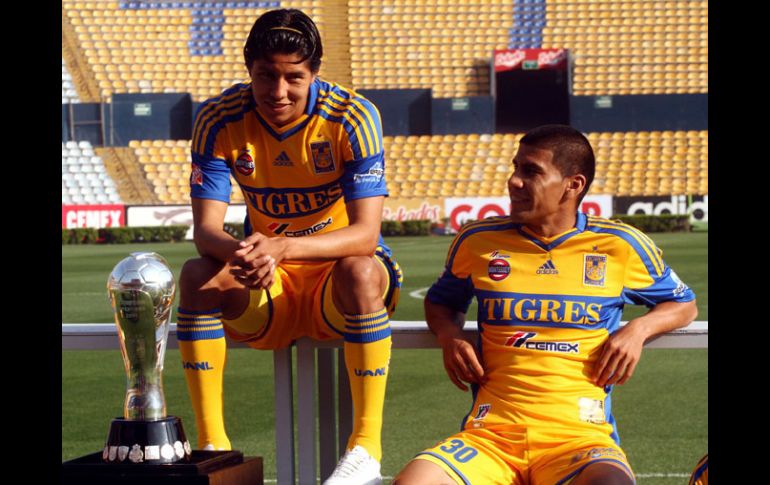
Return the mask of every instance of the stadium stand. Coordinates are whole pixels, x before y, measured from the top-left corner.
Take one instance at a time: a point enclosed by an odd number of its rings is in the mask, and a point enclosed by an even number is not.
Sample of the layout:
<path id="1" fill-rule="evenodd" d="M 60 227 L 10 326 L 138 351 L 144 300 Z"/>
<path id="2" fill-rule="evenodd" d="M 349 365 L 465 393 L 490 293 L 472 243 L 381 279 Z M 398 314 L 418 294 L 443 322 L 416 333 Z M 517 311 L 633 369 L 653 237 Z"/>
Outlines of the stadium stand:
<path id="1" fill-rule="evenodd" d="M 646 1 L 620 2 L 613 0 L 552 0 L 545 3 L 546 17 L 542 32 L 543 43 L 532 47 L 571 49 L 574 61 L 573 91 L 575 95 L 679 94 L 708 92 L 708 1 Z M 524 47 L 526 43 L 512 42 L 515 47 Z"/>
<path id="2" fill-rule="evenodd" d="M 109 101 L 113 93 L 189 92 L 195 101 L 200 101 L 217 94 L 234 83 L 244 81 L 248 76 L 243 64 L 242 50 L 244 41 L 255 19 L 263 12 L 280 5 L 302 9 L 317 21 L 322 32 L 323 26 L 320 0 L 310 0 L 294 2 L 264 1 L 217 2 L 135 2 L 63 0 L 62 5 L 63 37 L 71 35 L 75 38 L 77 49 L 86 61 L 83 76 L 98 85 L 98 99 L 88 99 L 93 102 Z"/>
<path id="3" fill-rule="evenodd" d="M 410 197 L 441 196 L 506 196 L 505 183 L 511 172 L 511 160 L 522 134 L 464 135 L 385 137 L 384 142 L 389 168 L 389 189 L 392 196 Z M 659 195 L 708 194 L 708 140 L 706 131 L 671 132 L 651 132 L 587 133 L 588 138 L 596 150 L 598 176 L 589 192 L 593 194 L 636 195 L 648 196 Z"/>
<path id="4" fill-rule="evenodd" d="M 388 188 L 392 197 L 481 197 L 506 196 L 505 183 L 511 172 L 511 160 L 522 134 L 459 134 L 455 135 L 384 136 L 384 146 L 387 154 Z M 603 194 L 648 196 L 708 193 L 708 131 L 654 131 L 642 132 L 587 133 L 596 154 L 598 175 L 592 186 L 590 194 Z M 157 204 L 189 204 L 188 183 L 190 159 L 188 140 L 134 140 L 129 143 L 144 176 L 151 185 Z M 230 197 L 233 203 L 243 203 L 243 197 L 235 185 Z"/>
<path id="5" fill-rule="evenodd" d="M 610 0 L 500 0 L 460 2 L 448 0 L 337 0 L 267 1 L 123 1 L 63 0 L 62 102 L 109 102 L 112 93 L 189 92 L 197 103 L 248 77 L 242 64 L 242 44 L 256 16 L 275 6 L 301 8 L 317 21 L 326 47 L 325 61 L 336 62 L 333 80 L 351 83 L 356 89 L 432 88 L 434 98 L 490 94 L 490 56 L 493 49 L 530 47 L 569 48 L 574 58 L 573 95 L 676 94 L 707 93 L 708 2 L 699 0 L 683 2 L 661 1 L 617 2 Z M 385 136 L 391 196 L 401 197 L 464 196 L 502 196 L 520 134 L 459 135 Z M 595 194 L 638 195 L 708 194 L 708 131 L 650 131 L 588 134 L 596 150 L 600 174 L 590 191 Z M 100 149 L 125 204 L 188 204 L 189 141 L 132 141 L 129 146 Z M 95 200 L 95 195 L 78 192 L 71 168 L 62 149 L 63 201 Z M 232 202 L 242 202 L 240 191 L 233 191 Z"/>
<path id="6" fill-rule="evenodd" d="M 68 104 L 79 103 L 80 101 L 79 97 L 72 81 L 72 77 L 68 70 L 64 60 L 62 57 L 62 104 Z"/>
<path id="7" fill-rule="evenodd" d="M 122 202 L 114 182 L 106 170 L 102 158 L 96 154 L 91 144 L 86 141 L 75 142 L 69 141 L 62 144 L 62 204 L 117 204 Z"/>
<path id="8" fill-rule="evenodd" d="M 133 140 L 128 143 L 140 167 L 141 172 L 149 184 L 154 195 L 154 202 L 165 204 L 190 204 L 189 190 L 190 152 L 190 140 Z M 231 195 L 231 203 L 240 204 L 244 202 L 243 196 L 234 181 Z"/>
<path id="9" fill-rule="evenodd" d="M 489 94 L 489 59 L 493 49 L 506 49 L 513 6 L 512 0 L 497 0 L 470 2 L 460 5 L 456 2 L 419 0 L 350 0 L 349 7 L 351 64 L 353 84 L 357 89 L 402 88 L 433 88 L 433 97 L 463 97 Z"/>

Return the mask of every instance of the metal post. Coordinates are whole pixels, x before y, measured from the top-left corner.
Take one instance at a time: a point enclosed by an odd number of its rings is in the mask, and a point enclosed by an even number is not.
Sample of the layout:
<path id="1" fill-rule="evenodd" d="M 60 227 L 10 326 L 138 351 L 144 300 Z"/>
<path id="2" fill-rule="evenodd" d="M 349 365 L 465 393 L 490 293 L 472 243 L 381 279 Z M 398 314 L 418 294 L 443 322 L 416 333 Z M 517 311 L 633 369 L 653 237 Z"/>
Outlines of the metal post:
<path id="1" fill-rule="evenodd" d="M 335 392 L 336 388 L 334 359 L 337 349 L 329 348 L 317 348 L 318 368 L 318 394 L 319 416 L 319 457 L 321 478 L 324 479 L 332 473 L 338 460 L 337 447 L 336 422 Z"/>
<path id="2" fill-rule="evenodd" d="M 316 485 L 317 480 L 316 473 L 316 436 L 315 379 L 315 348 L 312 340 L 308 338 L 303 338 L 297 341 L 297 409 L 298 415 L 297 420 L 298 430 L 302 437 L 298 444 L 298 476 L 300 485 Z"/>
<path id="3" fill-rule="evenodd" d="M 294 454 L 294 434 L 292 364 L 292 354 L 291 347 L 273 351 L 274 362 L 275 413 L 276 428 L 275 432 L 276 442 L 276 462 L 277 482 L 281 484 L 294 484 L 295 477 Z"/>
<path id="4" fill-rule="evenodd" d="M 338 452 L 341 457 L 347 450 L 347 442 L 352 432 L 352 421 L 353 411 L 350 385 L 344 355 L 344 348 L 341 348 L 338 353 Z"/>

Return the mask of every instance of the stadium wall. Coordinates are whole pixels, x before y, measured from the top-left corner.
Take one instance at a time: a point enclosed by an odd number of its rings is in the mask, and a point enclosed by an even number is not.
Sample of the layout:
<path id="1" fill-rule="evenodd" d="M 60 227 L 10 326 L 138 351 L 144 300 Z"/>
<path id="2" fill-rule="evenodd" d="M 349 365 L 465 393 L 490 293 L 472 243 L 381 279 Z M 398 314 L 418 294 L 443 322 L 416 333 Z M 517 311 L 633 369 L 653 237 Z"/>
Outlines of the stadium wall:
<path id="1" fill-rule="evenodd" d="M 474 133 L 479 134 L 494 133 L 494 98 L 490 96 L 475 96 L 460 98 L 433 98 L 431 106 L 431 118 L 432 134 L 440 135 L 453 134 L 469 134 Z"/>
<path id="2" fill-rule="evenodd" d="M 71 141 L 88 141 L 94 146 L 101 146 L 103 143 L 103 135 L 102 104 L 98 103 L 75 103 L 75 104 L 62 104 L 62 142 Z"/>
<path id="3" fill-rule="evenodd" d="M 187 93 L 177 93 L 159 94 L 115 94 L 109 110 L 110 115 L 107 144 L 114 146 L 126 146 L 130 140 L 177 140 L 190 139 L 192 134 L 192 120 L 193 112 L 191 95 Z"/>
<path id="4" fill-rule="evenodd" d="M 62 108 L 61 112 L 62 116 L 62 143 L 70 141 L 69 128 L 69 104 L 62 104 Z"/>
<path id="5" fill-rule="evenodd" d="M 673 94 L 667 95 L 588 96 L 571 96 L 570 101 L 571 125 L 583 132 L 609 132 L 683 130 L 708 130 L 708 94 Z"/>
<path id="6" fill-rule="evenodd" d="M 432 95 L 432 89 L 363 89 L 357 91 L 376 105 L 381 114 L 383 132 L 384 136 L 409 135 L 432 135 L 431 115 Z"/>
<path id="7" fill-rule="evenodd" d="M 82 103 L 62 105 L 62 141 L 75 140 L 86 140 L 95 145 L 126 146 L 129 140 L 156 139 L 190 139 L 196 111 L 201 103 L 193 102 L 189 93 L 165 94 L 116 94 L 112 103 Z M 570 124 L 584 132 L 608 132 L 686 130 L 708 130 L 708 94 L 688 94 L 682 95 L 580 96 L 570 96 Z M 381 112 L 384 136 L 495 133 L 495 100 L 490 95 L 458 98 L 433 98 L 431 89 L 385 89 L 359 91 L 375 103 Z M 107 139 L 102 142 L 102 122 Z"/>

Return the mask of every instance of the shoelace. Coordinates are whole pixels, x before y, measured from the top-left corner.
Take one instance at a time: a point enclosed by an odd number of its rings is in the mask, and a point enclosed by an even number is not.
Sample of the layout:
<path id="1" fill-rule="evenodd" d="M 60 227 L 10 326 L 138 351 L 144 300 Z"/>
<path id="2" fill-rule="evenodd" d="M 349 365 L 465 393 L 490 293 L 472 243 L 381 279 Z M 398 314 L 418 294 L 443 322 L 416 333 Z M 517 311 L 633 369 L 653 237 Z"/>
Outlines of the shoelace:
<path id="1" fill-rule="evenodd" d="M 334 477 L 345 478 L 350 476 L 356 472 L 358 468 L 366 459 L 366 457 L 358 453 L 354 453 L 353 451 L 348 451 L 335 469 L 332 475 Z"/>

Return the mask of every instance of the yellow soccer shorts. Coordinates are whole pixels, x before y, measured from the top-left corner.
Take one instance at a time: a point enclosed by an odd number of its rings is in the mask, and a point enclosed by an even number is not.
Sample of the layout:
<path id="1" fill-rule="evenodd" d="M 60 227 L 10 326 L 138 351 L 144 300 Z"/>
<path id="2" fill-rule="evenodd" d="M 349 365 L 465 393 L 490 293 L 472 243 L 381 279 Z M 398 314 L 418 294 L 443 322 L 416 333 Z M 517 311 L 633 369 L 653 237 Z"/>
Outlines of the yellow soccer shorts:
<path id="1" fill-rule="evenodd" d="M 344 335 L 345 319 L 332 302 L 333 281 L 331 277 L 334 261 L 319 263 L 282 263 L 276 269 L 273 285 L 267 290 L 251 290 L 249 304 L 243 314 L 232 320 L 222 319 L 225 332 L 232 340 L 243 342 L 255 349 L 279 349 L 290 345 L 297 339 L 305 336 L 318 340 L 338 339 Z M 378 250 L 374 258 L 385 270 L 389 280 L 383 295 L 384 304 L 390 316 L 394 312 L 399 299 L 402 274 L 398 264 L 384 252 Z"/>
<path id="2" fill-rule="evenodd" d="M 584 468 L 592 463 L 603 462 L 618 467 L 634 479 L 633 473 L 624 453 L 611 437 L 598 434 L 591 436 L 581 436 L 555 430 L 528 426 L 511 425 L 501 429 L 493 430 L 486 428 L 464 430 L 442 441 L 435 446 L 418 454 L 415 459 L 427 460 L 439 466 L 460 485 L 525 485 L 565 485 Z"/>

